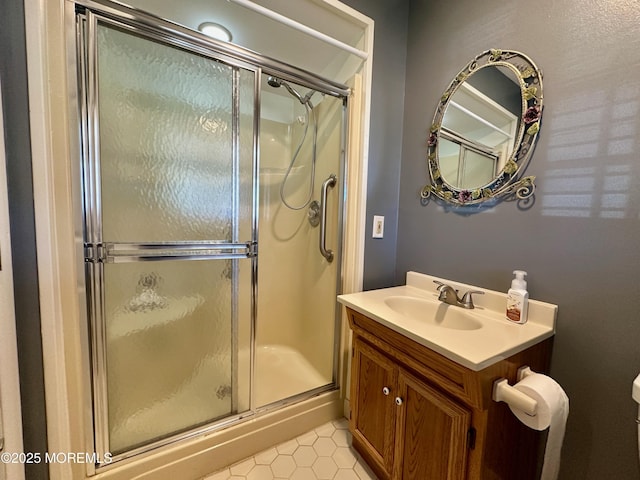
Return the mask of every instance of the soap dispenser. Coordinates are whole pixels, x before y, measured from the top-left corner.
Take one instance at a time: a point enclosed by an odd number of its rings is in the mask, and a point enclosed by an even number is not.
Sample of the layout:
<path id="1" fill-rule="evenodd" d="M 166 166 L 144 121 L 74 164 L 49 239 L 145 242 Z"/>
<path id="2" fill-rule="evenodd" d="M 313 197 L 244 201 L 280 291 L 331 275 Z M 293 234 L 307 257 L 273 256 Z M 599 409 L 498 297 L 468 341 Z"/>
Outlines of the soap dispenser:
<path id="1" fill-rule="evenodd" d="M 512 281 L 511 287 L 508 291 L 507 297 L 506 314 L 506 318 L 514 323 L 523 324 L 527 321 L 528 305 L 528 299 L 527 284 L 524 278 L 528 273 L 519 269 L 514 271 L 515 278 Z"/>

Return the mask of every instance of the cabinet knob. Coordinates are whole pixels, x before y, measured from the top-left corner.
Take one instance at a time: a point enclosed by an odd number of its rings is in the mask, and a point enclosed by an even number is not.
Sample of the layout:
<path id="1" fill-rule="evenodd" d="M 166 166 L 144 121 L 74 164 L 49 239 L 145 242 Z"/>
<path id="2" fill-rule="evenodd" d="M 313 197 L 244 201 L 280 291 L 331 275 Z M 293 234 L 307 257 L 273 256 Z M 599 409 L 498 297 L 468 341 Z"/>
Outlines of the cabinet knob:
<path id="1" fill-rule="evenodd" d="M 390 393 L 390 389 L 387 387 L 383 387 L 382 392 L 385 396 L 388 396 Z"/>
<path id="2" fill-rule="evenodd" d="M 400 406 L 401 404 L 402 406 L 403 401 L 401 397 L 396 397 L 395 400 L 396 405 Z"/>

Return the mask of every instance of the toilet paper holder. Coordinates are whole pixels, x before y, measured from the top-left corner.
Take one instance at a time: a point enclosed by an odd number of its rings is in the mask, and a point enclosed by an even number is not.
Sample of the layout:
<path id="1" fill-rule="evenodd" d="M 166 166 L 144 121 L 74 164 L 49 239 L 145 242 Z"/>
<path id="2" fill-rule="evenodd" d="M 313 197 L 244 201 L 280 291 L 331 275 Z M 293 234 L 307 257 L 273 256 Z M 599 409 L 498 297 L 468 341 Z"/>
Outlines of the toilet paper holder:
<path id="1" fill-rule="evenodd" d="M 534 399 L 524 393 L 509 385 L 507 379 L 503 378 L 495 381 L 493 385 L 493 392 L 492 399 L 497 402 L 503 401 L 512 407 L 522 411 L 528 415 L 535 416 L 537 413 L 538 402 Z M 521 366 L 517 372 L 517 381 L 520 381 L 529 375 L 534 374 L 529 366 Z"/>

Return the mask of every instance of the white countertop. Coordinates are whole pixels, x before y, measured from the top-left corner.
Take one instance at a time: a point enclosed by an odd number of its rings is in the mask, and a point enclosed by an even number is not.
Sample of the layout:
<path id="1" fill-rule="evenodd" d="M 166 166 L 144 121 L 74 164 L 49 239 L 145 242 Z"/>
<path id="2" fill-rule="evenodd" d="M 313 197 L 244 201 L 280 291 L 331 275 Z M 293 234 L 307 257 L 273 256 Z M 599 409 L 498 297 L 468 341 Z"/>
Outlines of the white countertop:
<path id="1" fill-rule="evenodd" d="M 413 272 L 407 272 L 407 285 L 338 296 L 338 301 L 348 307 L 413 340 L 474 371 L 479 371 L 499 361 L 526 349 L 554 335 L 557 310 L 556 305 L 529 299 L 529 308 L 528 321 L 522 325 L 513 323 L 505 318 L 506 294 L 449 280 Z M 475 310 L 463 310 L 470 316 L 482 323 L 482 327 L 472 330 L 456 330 L 442 327 L 420 319 L 399 313 L 388 306 L 384 301 L 390 297 L 403 296 L 438 302 L 437 287 L 433 280 L 448 284 L 460 291 L 460 297 L 466 290 L 483 290 L 485 295 L 474 295 Z M 463 309 L 457 306 L 446 306 L 446 308 Z"/>

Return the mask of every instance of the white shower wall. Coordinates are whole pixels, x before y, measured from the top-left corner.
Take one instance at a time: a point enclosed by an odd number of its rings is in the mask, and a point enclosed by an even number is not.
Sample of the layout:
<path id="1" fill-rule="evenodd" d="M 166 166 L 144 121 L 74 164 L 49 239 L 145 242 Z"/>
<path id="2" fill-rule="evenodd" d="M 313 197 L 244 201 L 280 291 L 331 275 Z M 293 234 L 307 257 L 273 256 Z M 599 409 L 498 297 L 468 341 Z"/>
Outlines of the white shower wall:
<path id="1" fill-rule="evenodd" d="M 308 220 L 308 208 L 293 211 L 284 205 L 280 196 L 281 185 L 304 130 L 304 110 L 297 100 L 280 97 L 286 106 L 294 106 L 291 123 L 273 120 L 274 115 L 267 112 L 261 120 L 260 199 L 259 238 L 257 341 L 259 367 L 261 347 L 277 346 L 297 351 L 310 368 L 308 375 L 316 379 L 316 387 L 331 383 L 333 379 L 333 352 L 335 329 L 335 300 L 338 260 L 330 263 L 319 253 L 319 227 L 312 227 Z M 318 125 L 316 169 L 313 198 L 319 201 L 322 184 L 330 174 L 336 174 L 340 183 L 340 164 L 342 121 L 342 101 L 331 97 L 322 99 L 317 93 L 313 98 Z M 303 204 L 308 195 L 311 170 L 310 164 L 313 126 L 310 124 L 305 142 L 286 182 L 285 197 L 288 203 L 295 206 Z M 337 227 L 340 189 L 336 187 L 328 190 L 327 248 L 335 250 L 339 247 Z M 298 393 L 309 389 L 301 384 Z"/>

